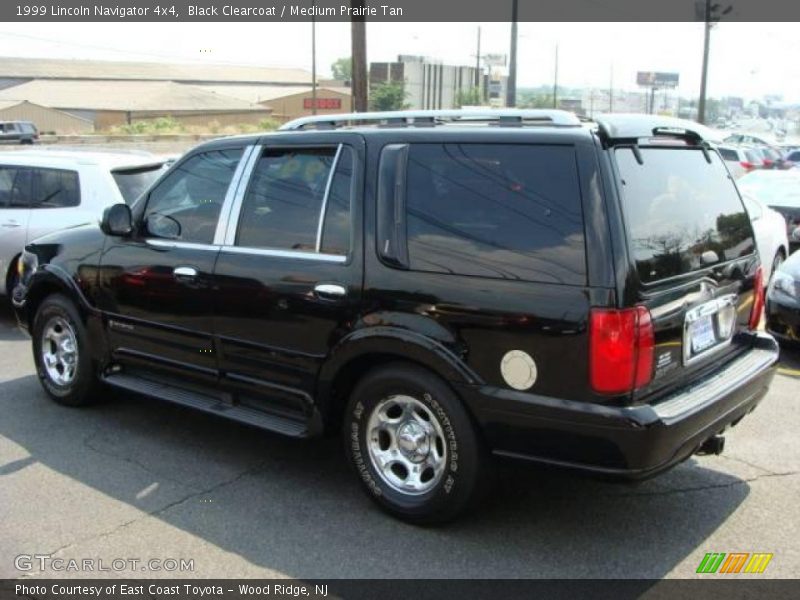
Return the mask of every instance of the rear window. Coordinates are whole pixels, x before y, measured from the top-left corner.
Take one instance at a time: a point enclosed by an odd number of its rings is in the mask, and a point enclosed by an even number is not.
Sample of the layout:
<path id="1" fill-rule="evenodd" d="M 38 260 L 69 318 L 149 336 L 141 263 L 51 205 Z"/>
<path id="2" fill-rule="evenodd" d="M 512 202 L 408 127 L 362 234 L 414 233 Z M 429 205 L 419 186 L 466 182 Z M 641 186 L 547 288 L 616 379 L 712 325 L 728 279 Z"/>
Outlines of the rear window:
<path id="1" fill-rule="evenodd" d="M 150 187 L 161 174 L 164 169 L 164 165 L 159 164 L 140 168 L 130 169 L 120 169 L 112 171 L 112 175 L 126 204 L 130 205 Z"/>
<path id="2" fill-rule="evenodd" d="M 723 160 L 728 161 L 738 161 L 738 155 L 736 150 L 724 148 L 719 148 L 720 155 L 722 156 Z"/>
<path id="3" fill-rule="evenodd" d="M 407 181 L 407 232 L 409 263 L 412 270 L 493 278 L 563 283 L 585 285 L 585 255 L 581 201 L 574 147 L 549 145 L 453 144 L 411 144 L 408 156 Z"/>
<path id="4" fill-rule="evenodd" d="M 639 164 L 631 148 L 619 147 L 615 154 L 623 185 L 623 205 L 630 244 L 640 279 L 647 283 L 691 272 L 713 264 L 754 253 L 754 246 L 751 225 L 741 200 L 720 158 L 713 152 L 709 153 L 711 165 L 699 149 L 675 148 L 639 148 L 643 164 Z"/>

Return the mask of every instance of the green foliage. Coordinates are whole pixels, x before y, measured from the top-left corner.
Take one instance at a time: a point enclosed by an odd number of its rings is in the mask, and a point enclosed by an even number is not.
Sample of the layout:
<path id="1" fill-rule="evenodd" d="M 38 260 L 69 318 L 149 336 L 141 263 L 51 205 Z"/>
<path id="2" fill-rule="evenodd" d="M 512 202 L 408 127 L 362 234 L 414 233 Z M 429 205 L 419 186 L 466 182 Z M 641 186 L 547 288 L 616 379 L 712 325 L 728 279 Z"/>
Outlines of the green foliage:
<path id="1" fill-rule="evenodd" d="M 467 89 L 463 89 L 458 92 L 455 102 L 455 107 L 460 108 L 464 106 L 477 106 L 483 104 L 483 99 L 479 87 L 472 87 Z"/>
<path id="2" fill-rule="evenodd" d="M 334 79 L 348 81 L 352 79 L 352 63 L 350 57 L 344 57 L 336 60 L 331 66 L 332 74 Z"/>
<path id="3" fill-rule="evenodd" d="M 369 100 L 371 110 L 382 111 L 401 110 L 409 106 L 405 101 L 407 95 L 404 89 L 404 84 L 397 82 L 381 83 L 372 87 Z"/>
<path id="4" fill-rule="evenodd" d="M 160 117 L 159 119 L 136 121 L 132 123 L 118 126 L 112 128 L 112 132 L 115 133 L 135 135 L 181 133 L 185 131 L 185 127 L 179 122 L 171 117 Z"/>
<path id="5" fill-rule="evenodd" d="M 551 92 L 550 94 L 544 93 L 528 93 L 519 94 L 517 103 L 518 107 L 523 108 L 541 109 L 553 107 L 553 97 Z"/>

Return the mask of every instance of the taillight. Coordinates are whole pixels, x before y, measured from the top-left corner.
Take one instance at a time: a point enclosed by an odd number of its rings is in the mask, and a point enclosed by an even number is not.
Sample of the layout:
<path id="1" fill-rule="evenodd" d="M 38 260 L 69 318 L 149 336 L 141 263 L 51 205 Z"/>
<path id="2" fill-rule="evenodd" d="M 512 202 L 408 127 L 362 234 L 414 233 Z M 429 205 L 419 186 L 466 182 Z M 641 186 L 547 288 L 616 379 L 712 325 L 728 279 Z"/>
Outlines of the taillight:
<path id="1" fill-rule="evenodd" d="M 749 170 L 753 169 L 756 167 L 753 163 L 745 161 L 741 161 L 740 164 L 744 169 Z"/>
<path id="2" fill-rule="evenodd" d="M 759 266 L 756 271 L 753 292 L 754 296 L 748 325 L 750 330 L 756 330 L 759 326 L 764 308 L 764 295 L 765 293 L 763 277 L 763 267 Z"/>
<path id="3" fill-rule="evenodd" d="M 606 394 L 627 393 L 647 385 L 652 377 L 654 353 L 654 335 L 651 317 L 646 307 L 639 306 L 621 310 L 596 308 L 591 310 L 589 331 L 590 341 L 590 385 L 595 392 Z"/>

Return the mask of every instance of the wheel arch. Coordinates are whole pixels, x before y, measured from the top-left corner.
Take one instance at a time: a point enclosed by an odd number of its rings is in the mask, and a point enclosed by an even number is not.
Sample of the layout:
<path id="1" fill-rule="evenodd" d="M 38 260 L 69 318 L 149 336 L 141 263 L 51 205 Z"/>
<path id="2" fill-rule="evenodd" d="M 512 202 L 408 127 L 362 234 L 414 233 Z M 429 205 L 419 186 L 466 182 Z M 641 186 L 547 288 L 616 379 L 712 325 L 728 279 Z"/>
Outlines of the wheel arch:
<path id="1" fill-rule="evenodd" d="M 359 330 L 339 342 L 321 368 L 317 387 L 316 402 L 328 431 L 337 431 L 348 398 L 358 381 L 367 373 L 379 367 L 393 363 L 402 362 L 420 367 L 437 376 L 452 388 L 452 383 L 479 384 L 483 381 L 458 355 L 440 343 L 413 332 L 392 327 L 377 327 L 366 330 Z"/>

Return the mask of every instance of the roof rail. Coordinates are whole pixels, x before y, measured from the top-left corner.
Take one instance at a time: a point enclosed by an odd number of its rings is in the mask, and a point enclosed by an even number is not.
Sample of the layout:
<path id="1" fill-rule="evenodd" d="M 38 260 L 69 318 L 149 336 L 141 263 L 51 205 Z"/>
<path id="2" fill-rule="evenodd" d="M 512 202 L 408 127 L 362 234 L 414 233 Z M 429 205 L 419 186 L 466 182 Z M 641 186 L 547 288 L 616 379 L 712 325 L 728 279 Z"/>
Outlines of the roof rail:
<path id="1" fill-rule="evenodd" d="M 455 122 L 486 122 L 502 126 L 521 126 L 527 124 L 540 124 L 558 126 L 580 126 L 580 122 L 574 113 L 561 110 L 531 109 L 494 109 L 476 110 L 414 110 L 336 114 L 332 115 L 302 117 L 281 125 L 280 130 L 329 129 L 365 124 L 389 127 L 428 127 Z"/>

